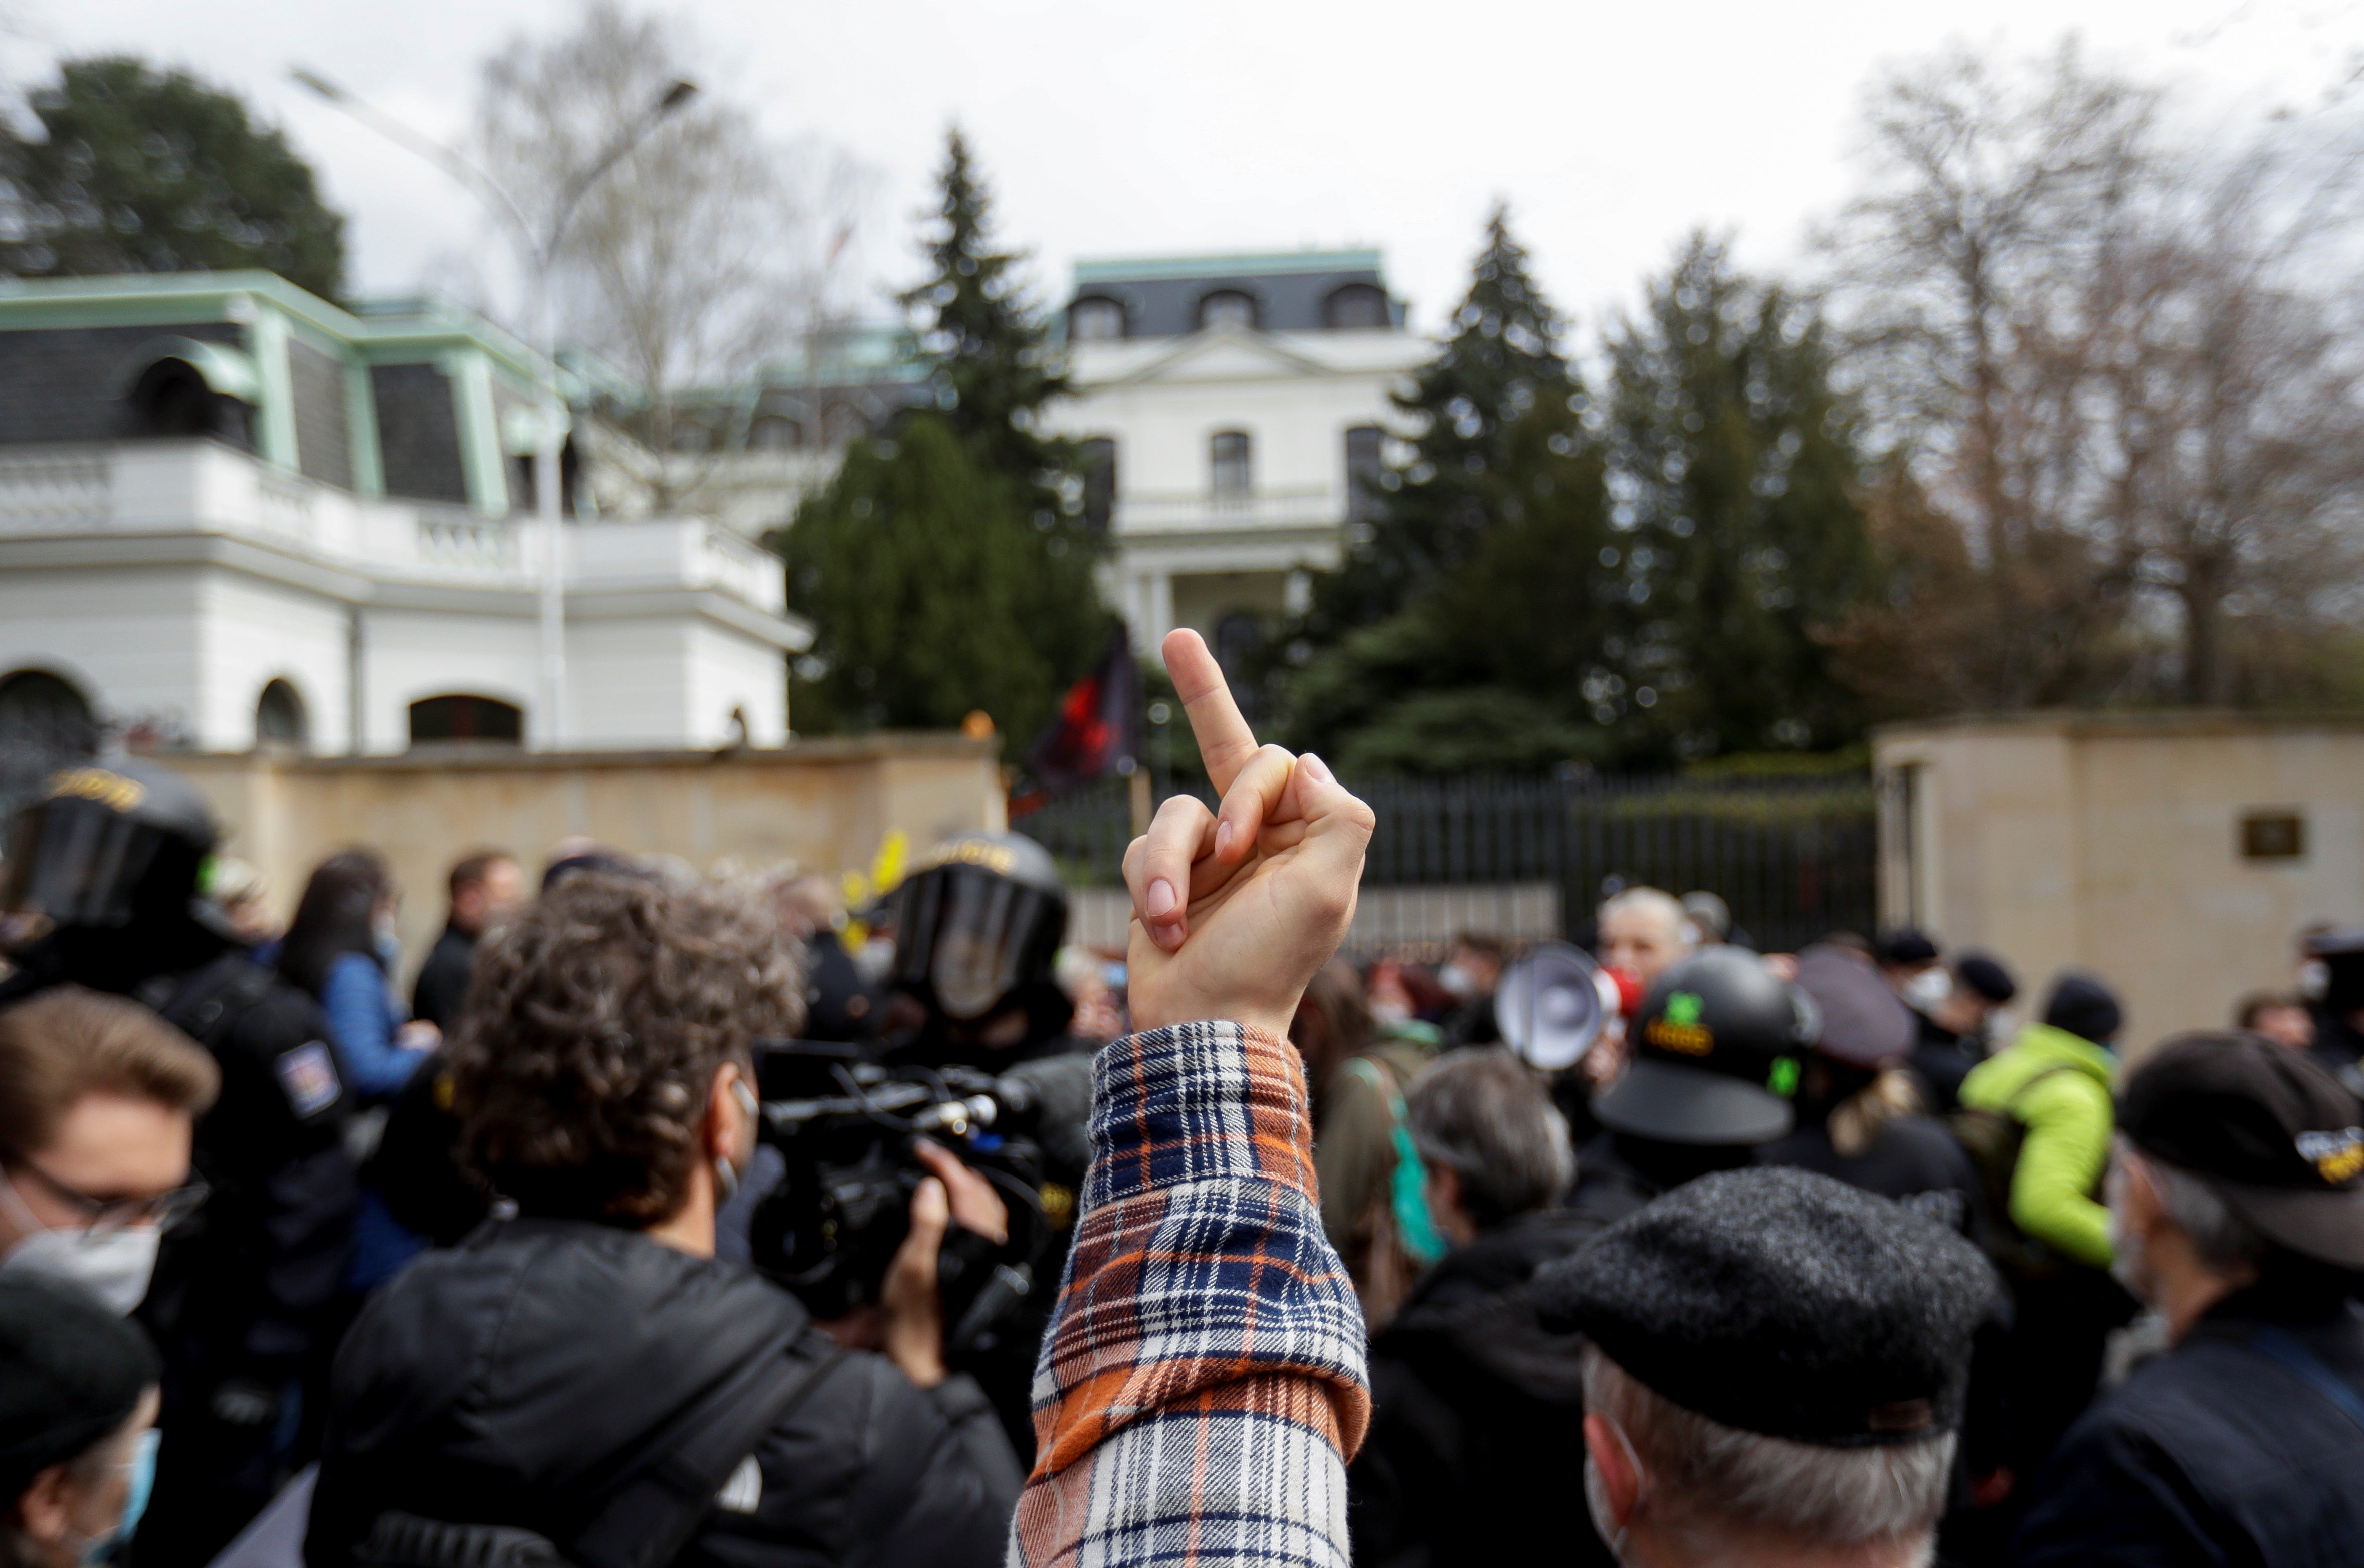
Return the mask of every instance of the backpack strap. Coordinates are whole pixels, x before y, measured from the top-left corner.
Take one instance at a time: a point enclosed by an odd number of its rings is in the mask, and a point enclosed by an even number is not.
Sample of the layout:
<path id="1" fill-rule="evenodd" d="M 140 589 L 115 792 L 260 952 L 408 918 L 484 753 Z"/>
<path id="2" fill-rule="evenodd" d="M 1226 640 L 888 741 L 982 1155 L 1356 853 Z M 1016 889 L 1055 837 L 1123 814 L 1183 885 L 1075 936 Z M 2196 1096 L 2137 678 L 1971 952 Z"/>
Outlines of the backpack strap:
<path id="1" fill-rule="evenodd" d="M 716 1503 L 718 1495 L 754 1448 L 832 1372 L 848 1352 L 831 1343 L 827 1353 L 811 1362 L 786 1353 L 757 1358 L 643 1441 L 646 1461 L 620 1478 L 573 1539 L 565 1559 L 580 1568 L 663 1568 L 675 1558 Z"/>

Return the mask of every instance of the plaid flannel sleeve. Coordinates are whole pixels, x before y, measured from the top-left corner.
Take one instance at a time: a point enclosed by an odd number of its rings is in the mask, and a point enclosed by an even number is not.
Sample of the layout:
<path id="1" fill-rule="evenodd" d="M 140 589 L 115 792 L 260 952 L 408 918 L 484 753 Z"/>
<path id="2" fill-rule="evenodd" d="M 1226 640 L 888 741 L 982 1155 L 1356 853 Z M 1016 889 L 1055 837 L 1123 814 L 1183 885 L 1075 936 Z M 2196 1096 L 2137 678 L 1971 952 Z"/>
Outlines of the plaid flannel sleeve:
<path id="1" fill-rule="evenodd" d="M 1347 1568 L 1345 1466 L 1369 1419 L 1364 1326 L 1356 1296 L 1321 1225 L 1305 1081 L 1295 1051 L 1282 1040 L 1230 1023 L 1200 1022 L 1162 1029 L 1112 1041 L 1096 1060 L 1090 1167 L 1075 1248 L 1037 1369 L 1032 1396 L 1040 1454 L 1013 1520 L 1009 1562 L 1028 1568 L 1155 1563 L 1198 1568 L 1250 1563 Z"/>

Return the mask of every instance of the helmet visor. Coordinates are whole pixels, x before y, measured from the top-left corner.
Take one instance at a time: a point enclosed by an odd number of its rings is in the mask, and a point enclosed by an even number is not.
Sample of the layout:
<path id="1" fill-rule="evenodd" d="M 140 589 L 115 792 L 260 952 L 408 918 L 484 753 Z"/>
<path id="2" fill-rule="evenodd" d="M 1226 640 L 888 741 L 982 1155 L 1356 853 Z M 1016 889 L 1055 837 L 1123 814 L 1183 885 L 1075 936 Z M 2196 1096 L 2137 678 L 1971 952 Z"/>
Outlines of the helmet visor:
<path id="1" fill-rule="evenodd" d="M 94 801 L 64 796 L 41 801 L 23 812 L 8 862 L 5 895 L 0 895 L 0 909 L 10 915 L 39 917 L 54 926 L 108 927 L 125 924 L 132 916 L 135 895 L 166 835 L 160 830 Z"/>
<path id="2" fill-rule="evenodd" d="M 898 981 L 924 987 L 945 1016 L 966 1023 L 991 1014 L 1033 975 L 1029 972 L 1044 964 L 1065 922 L 1062 901 L 1044 891 L 972 866 L 952 865 L 932 869 L 908 884 L 898 938 Z"/>

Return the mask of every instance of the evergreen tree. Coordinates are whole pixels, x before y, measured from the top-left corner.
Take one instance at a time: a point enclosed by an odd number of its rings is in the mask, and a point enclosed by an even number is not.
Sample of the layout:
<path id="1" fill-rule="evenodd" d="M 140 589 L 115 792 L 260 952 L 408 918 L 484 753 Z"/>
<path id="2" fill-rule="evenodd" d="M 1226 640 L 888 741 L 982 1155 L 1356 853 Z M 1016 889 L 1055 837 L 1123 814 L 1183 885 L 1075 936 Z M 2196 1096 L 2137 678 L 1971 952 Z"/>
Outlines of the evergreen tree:
<path id="1" fill-rule="evenodd" d="M 1557 345 L 1563 324 L 1529 273 L 1526 252 L 1510 233 L 1506 211 L 1499 207 L 1490 217 L 1468 295 L 1452 318 L 1453 336 L 1395 405 L 1415 429 L 1411 461 L 1383 475 L 1370 538 L 1352 540 L 1341 571 L 1316 581 L 1313 607 L 1302 630 L 1317 644 L 1335 641 L 1354 628 L 1381 621 L 1437 584 L 1474 553 L 1485 535 L 1518 501 L 1521 483 L 1509 449 L 1512 430 L 1531 411 L 1553 404 L 1568 410 L 1580 392 Z"/>
<path id="2" fill-rule="evenodd" d="M 134 58 L 105 58 L 66 62 L 58 82 L 28 95 L 43 135 L 35 140 L 0 118 L 0 270 L 22 275 L 71 275 L 263 268 L 326 298 L 337 296 L 344 264 L 343 219 L 322 203 L 312 171 L 276 130 L 252 122 L 240 100 L 179 72 L 159 72 Z"/>
<path id="3" fill-rule="evenodd" d="M 1650 730 L 1659 747 L 1687 760 L 1723 751 L 1832 746 L 1855 739 L 1861 722 L 1857 704 L 1834 677 L 1822 635 L 1860 603 L 1875 574 L 1864 517 L 1853 495 L 1861 469 L 1855 413 L 1832 387 L 1823 328 L 1809 307 L 1734 271 L 1723 244 L 1695 234 L 1668 274 L 1650 285 L 1645 315 L 1615 336 L 1611 460 L 1621 475 L 1621 523 L 1631 534 L 1622 562 L 1636 622 L 1624 652 L 1626 689 L 1610 699 Z"/>
<path id="4" fill-rule="evenodd" d="M 991 716 L 1016 756 L 1106 645 L 1109 621 L 1092 581 L 1096 542 L 1080 519 L 1080 485 L 1063 483 L 1071 465 L 1066 445 L 1035 434 L 1031 416 L 1067 387 L 1048 354 L 1048 332 L 1013 273 L 1020 257 L 990 248 L 989 198 L 958 132 L 952 133 L 942 178 L 942 228 L 928 243 L 935 275 L 906 300 L 934 314 L 924 345 L 933 358 L 939 409 L 912 416 L 892 441 L 853 443 L 829 489 L 804 504 L 782 543 L 794 606 L 815 623 L 816 645 L 798 663 L 793 710 L 799 728 L 944 728 L 979 707 Z"/>
<path id="5" fill-rule="evenodd" d="M 1048 327 L 1027 295 L 1015 270 L 1024 257 L 992 247 L 991 201 L 960 131 L 949 132 L 939 212 L 942 227 L 927 244 L 934 276 L 904 296 L 904 305 L 928 312 L 931 319 L 922 342 L 932 358 L 946 419 L 991 471 L 1028 482 L 1069 462 L 1064 445 L 1035 434 L 1031 418 L 1044 404 L 1070 390 L 1051 350 Z"/>
<path id="6" fill-rule="evenodd" d="M 908 421 L 894 442 L 853 442 L 831 487 L 805 503 L 783 542 L 792 604 L 815 624 L 815 644 L 797 664 L 793 716 L 800 730 L 951 728 L 976 708 L 991 715 L 1013 755 L 1049 717 L 1064 689 L 1101 651 L 1107 622 L 1097 607 L 1089 556 L 1035 526 L 1013 481 L 987 470 L 947 419 L 925 413 Z"/>

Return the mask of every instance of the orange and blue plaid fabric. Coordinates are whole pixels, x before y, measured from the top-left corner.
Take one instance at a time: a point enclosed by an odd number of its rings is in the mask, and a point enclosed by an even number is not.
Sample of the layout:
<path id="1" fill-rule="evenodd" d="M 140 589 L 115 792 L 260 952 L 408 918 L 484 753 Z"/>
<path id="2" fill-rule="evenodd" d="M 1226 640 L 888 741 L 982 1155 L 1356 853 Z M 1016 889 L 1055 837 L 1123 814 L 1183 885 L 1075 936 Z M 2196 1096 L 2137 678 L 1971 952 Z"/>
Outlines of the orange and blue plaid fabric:
<path id="1" fill-rule="evenodd" d="M 1187 1568 L 1250 1563 L 1347 1568 L 1345 1466 L 1369 1420 L 1364 1323 L 1352 1284 L 1321 1227 L 1305 1077 L 1288 1043 L 1232 1023 L 1172 1026 L 1112 1041 L 1095 1060 L 1092 1160 L 1075 1246 L 1036 1373 L 1032 1400 L 1040 1455 L 1013 1519 L 1009 1562 L 1027 1568 L 1157 1563 Z"/>

